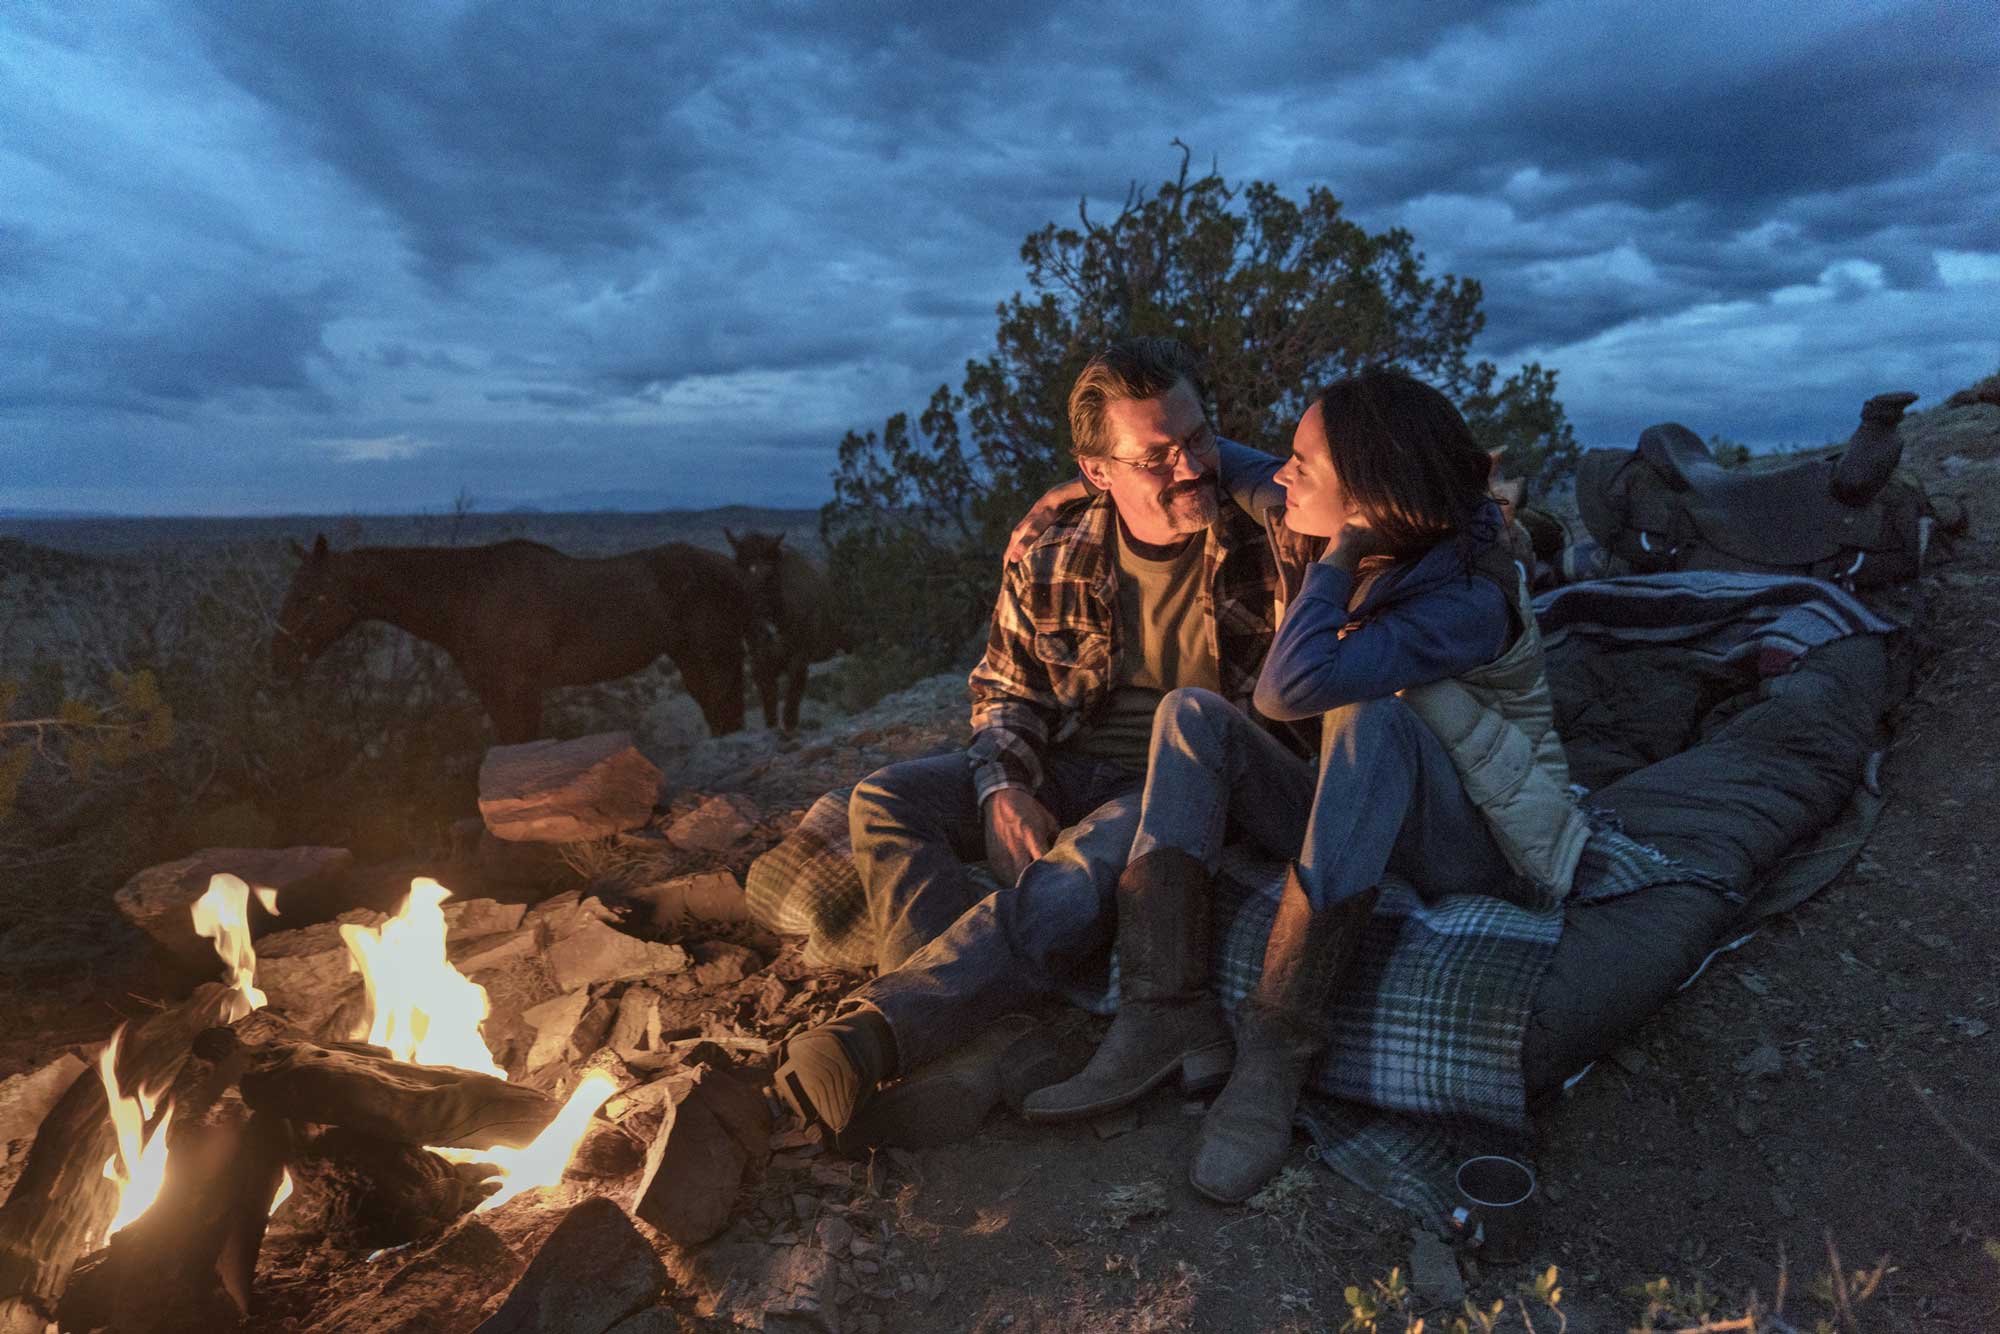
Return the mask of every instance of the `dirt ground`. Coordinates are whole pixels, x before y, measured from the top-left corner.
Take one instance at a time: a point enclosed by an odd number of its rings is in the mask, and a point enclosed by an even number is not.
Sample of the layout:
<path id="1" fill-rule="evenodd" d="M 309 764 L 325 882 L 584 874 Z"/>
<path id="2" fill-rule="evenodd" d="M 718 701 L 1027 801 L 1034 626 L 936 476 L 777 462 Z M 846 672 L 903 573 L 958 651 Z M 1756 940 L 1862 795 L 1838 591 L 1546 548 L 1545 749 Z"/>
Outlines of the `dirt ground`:
<path id="1" fill-rule="evenodd" d="M 1961 1331 L 2000 1330 L 2000 949 L 2000 821 L 1993 812 L 2000 720 L 2000 436 L 1951 454 L 1913 448 L 1910 460 L 1937 495 L 1964 497 L 1971 529 L 1930 581 L 1935 634 L 1911 697 L 1898 711 L 1882 781 L 1890 800 L 1864 851 L 1825 891 L 1716 962 L 1569 1092 L 1538 1109 L 1529 1153 L 1546 1188 L 1530 1263 L 1466 1268 L 1471 1296 L 1488 1304 L 1555 1264 L 1571 1332 L 1636 1326 L 1646 1301 L 1633 1291 L 1658 1277 L 1721 1320 L 1788 1285 L 1785 1319 L 1806 1330 L 1835 1311 L 1812 1291 L 1834 1246 L 1846 1271 L 1889 1265 L 1878 1292 L 1857 1309 L 1859 1329 Z M 1142 1105 L 1137 1128 L 1104 1140 L 1090 1126 L 1047 1130 L 997 1115 L 974 1142 L 895 1157 L 881 1173 L 859 1169 L 849 1222 L 882 1238 L 897 1295 L 843 1312 L 846 1330 L 1335 1330 L 1350 1318 L 1342 1290 L 1410 1265 L 1412 1221 L 1304 1160 L 1268 1209 L 1225 1209 L 1200 1200 L 1184 1182 L 1200 1109 L 1165 1091 Z M 0 1076 L 64 1046 L 97 1040 L 168 985 L 135 952 L 114 950 L 64 969 L 6 972 Z M 745 1203 L 754 1218 L 783 1214 L 786 1186 L 773 1177 Z M 1073 1043 L 1088 1044 L 1098 1025 L 1080 1014 L 1050 1015 Z M 1422 1295 L 1410 1308 L 1442 1330 L 1455 1310 Z M 1531 1304 L 1537 1330 L 1556 1322 Z M 1523 1327 L 1512 1306 L 1501 1328 Z"/>

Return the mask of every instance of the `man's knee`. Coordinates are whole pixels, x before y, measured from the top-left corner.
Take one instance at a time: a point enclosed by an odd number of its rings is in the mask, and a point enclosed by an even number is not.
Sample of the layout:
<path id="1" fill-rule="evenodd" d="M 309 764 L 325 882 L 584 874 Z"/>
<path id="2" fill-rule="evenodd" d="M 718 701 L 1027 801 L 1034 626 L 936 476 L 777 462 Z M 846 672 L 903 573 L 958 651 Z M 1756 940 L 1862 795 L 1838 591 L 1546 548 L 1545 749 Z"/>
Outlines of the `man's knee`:
<path id="1" fill-rule="evenodd" d="M 849 800 L 850 836 L 857 845 L 870 837 L 901 830 L 919 831 L 936 824 L 936 773 L 926 773 L 927 760 L 894 762 L 873 772 L 854 787 Z"/>

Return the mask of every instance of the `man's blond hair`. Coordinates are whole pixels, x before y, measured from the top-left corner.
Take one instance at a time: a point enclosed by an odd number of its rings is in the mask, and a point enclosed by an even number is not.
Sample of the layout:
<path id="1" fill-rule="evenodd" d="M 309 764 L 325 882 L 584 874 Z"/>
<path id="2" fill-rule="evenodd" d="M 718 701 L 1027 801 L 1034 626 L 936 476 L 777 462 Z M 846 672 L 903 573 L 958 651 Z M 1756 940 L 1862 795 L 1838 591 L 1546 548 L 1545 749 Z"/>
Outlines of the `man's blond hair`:
<path id="1" fill-rule="evenodd" d="M 1112 401 L 1153 399 L 1169 392 L 1178 382 L 1186 380 L 1206 414 L 1206 389 L 1197 355 L 1177 339 L 1165 337 L 1132 337 L 1113 344 L 1092 356 L 1074 383 L 1068 402 L 1073 454 L 1078 457 L 1102 457 L 1111 451 L 1105 425 L 1106 409 Z"/>

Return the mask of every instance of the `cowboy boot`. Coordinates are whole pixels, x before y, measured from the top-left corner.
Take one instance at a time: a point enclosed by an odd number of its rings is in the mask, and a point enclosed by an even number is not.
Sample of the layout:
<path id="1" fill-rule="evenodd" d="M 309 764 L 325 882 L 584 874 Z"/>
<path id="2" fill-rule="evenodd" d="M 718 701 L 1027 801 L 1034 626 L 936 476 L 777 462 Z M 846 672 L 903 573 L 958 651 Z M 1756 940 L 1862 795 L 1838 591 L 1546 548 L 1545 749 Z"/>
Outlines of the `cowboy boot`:
<path id="1" fill-rule="evenodd" d="M 1209 938 L 1210 876 L 1202 862 L 1177 848 L 1158 848 L 1127 865 L 1116 887 L 1121 1004 L 1109 1031 L 1083 1072 L 1066 1081 L 1027 1096 L 1022 1114 L 1032 1122 L 1059 1122 L 1092 1117 L 1133 1103 L 1177 1072 L 1190 1093 L 1217 1086 L 1229 1070 L 1231 1042 L 1226 1022 L 1207 984 L 1210 964 Z"/>
<path id="2" fill-rule="evenodd" d="M 1221 1203 L 1239 1203 L 1254 1194 L 1281 1167 L 1291 1143 L 1293 1120 L 1301 1090 L 1326 1047 L 1329 1028 L 1328 1004 L 1349 965 L 1378 893 L 1373 889 L 1316 911 L 1311 905 L 1294 864 L 1289 868 L 1257 986 L 1237 1011 L 1236 1064 L 1228 1083 L 1205 1117 L 1188 1179 L 1198 1192 Z"/>

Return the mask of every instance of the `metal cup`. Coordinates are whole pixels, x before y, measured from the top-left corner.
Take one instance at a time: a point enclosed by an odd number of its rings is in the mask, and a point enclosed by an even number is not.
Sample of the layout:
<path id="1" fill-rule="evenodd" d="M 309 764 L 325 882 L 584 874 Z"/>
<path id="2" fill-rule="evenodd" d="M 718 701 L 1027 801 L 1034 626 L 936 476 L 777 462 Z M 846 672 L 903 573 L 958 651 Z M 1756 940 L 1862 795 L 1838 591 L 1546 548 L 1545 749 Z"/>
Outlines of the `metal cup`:
<path id="1" fill-rule="evenodd" d="M 1478 1250 L 1483 1257 L 1499 1263 L 1515 1263 L 1525 1259 L 1532 1243 L 1537 1183 L 1531 1168 L 1511 1158 L 1489 1155 L 1469 1159 L 1458 1168 L 1456 1176 L 1458 1202 L 1448 1219 L 1461 1245 Z"/>

